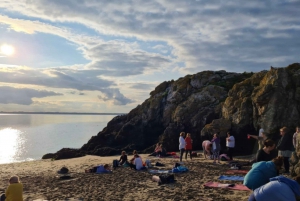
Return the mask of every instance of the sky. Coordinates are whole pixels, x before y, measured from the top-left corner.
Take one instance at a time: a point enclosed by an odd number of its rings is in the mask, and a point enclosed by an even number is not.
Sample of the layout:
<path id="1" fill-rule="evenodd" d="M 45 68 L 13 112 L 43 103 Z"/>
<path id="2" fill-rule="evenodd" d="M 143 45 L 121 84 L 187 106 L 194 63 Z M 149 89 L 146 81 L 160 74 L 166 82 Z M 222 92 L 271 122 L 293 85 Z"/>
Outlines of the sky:
<path id="1" fill-rule="evenodd" d="M 231 72 L 256 72 L 274 67 L 282 67 L 300 61 L 300 0 L 254 0 L 250 1 L 216 0 L 205 1 L 201 0 L 133 0 L 122 1 L 118 0 L 1 0 L 0 5 L 0 111 L 57 112 L 107 112 L 126 113 L 150 97 L 149 93 L 162 81 L 175 80 L 188 74 L 192 74 L 207 70 L 225 70 Z"/>

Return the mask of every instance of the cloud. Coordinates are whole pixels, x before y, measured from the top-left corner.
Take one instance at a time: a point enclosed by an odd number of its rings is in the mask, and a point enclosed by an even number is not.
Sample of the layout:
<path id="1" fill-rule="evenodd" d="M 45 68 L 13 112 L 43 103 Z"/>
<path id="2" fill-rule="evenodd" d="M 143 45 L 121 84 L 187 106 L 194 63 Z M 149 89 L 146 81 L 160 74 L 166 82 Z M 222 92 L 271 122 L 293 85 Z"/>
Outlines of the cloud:
<path id="1" fill-rule="evenodd" d="M 56 1 L 37 0 L 39 1 L 9 1 L 1 2 L 0 6 L 10 11 L 16 11 L 28 16 L 54 22 L 63 22 L 79 23 L 108 36 L 120 37 L 119 36 L 149 41 L 163 41 L 173 48 L 172 54 L 176 57 L 176 62 L 185 62 L 185 68 L 198 70 L 233 67 L 234 70 L 244 71 L 250 69 L 254 71 L 270 65 L 285 65 L 298 60 L 300 35 L 300 23 L 297 16 L 300 2 L 280 0 L 272 1 L 254 1 L 246 2 L 242 5 L 238 2 L 232 0 L 226 1 L 183 1 L 179 0 L 169 1 L 126 1 L 122 2 L 116 1 L 76 1 L 70 0 Z M 112 51 L 105 49 L 109 52 L 115 53 L 115 62 L 111 59 L 113 55 L 108 59 L 101 60 L 101 54 L 89 52 L 84 53 L 92 59 L 98 56 L 100 60 L 93 60 L 89 66 L 97 68 L 114 67 L 122 65 L 126 67 L 140 64 L 139 68 L 134 68 L 133 75 L 137 75 L 144 72 L 146 66 L 156 66 L 153 64 L 145 63 L 144 60 L 132 64 L 131 59 L 136 54 L 134 51 L 124 55 L 119 51 Z M 128 76 L 130 71 L 118 72 L 113 70 L 102 72 L 114 76 Z M 92 49 L 96 52 L 104 49 L 102 44 L 98 46 L 94 44 Z M 160 55 L 157 59 L 162 59 L 161 65 L 168 65 Z M 128 62 L 120 59 L 116 59 L 119 55 L 123 58 L 129 58 Z M 276 59 L 278 55 L 282 56 L 280 60 Z M 146 58 L 150 57 L 145 51 Z"/>
<path id="2" fill-rule="evenodd" d="M 148 90 L 152 90 L 154 89 L 156 85 L 154 84 L 139 83 L 134 83 L 136 84 L 133 84 L 129 87 L 135 89 Z"/>
<path id="3" fill-rule="evenodd" d="M 60 96 L 64 94 L 43 90 L 37 90 L 25 88 L 15 88 L 7 86 L 2 86 L 0 89 L 1 96 L 0 97 L 0 103 L 4 104 L 8 104 L 12 103 L 14 104 L 29 105 L 33 103 L 32 97 L 33 98 L 42 98 L 50 96 Z"/>
<path id="4" fill-rule="evenodd" d="M 115 85 L 114 82 L 105 80 L 98 77 L 99 71 L 95 70 L 83 70 L 61 69 L 34 69 L 26 67 L 17 67 L 11 68 L 0 67 L 0 72 L 1 82 L 8 83 L 22 84 L 31 85 L 42 86 L 61 89 L 75 89 L 81 91 L 85 90 L 88 91 L 98 91 L 104 94 L 104 98 L 101 100 L 110 101 L 118 105 L 121 104 L 125 105 L 132 102 L 132 100 L 126 97 L 117 89 L 111 87 Z"/>
<path id="5" fill-rule="evenodd" d="M 115 105 L 125 105 L 131 103 L 135 102 L 134 101 L 128 98 L 127 98 L 122 94 L 121 94 L 119 90 L 115 88 L 111 88 L 109 89 L 105 89 L 104 92 L 104 96 L 100 96 L 99 94 L 98 98 L 101 100 L 112 102 Z"/>

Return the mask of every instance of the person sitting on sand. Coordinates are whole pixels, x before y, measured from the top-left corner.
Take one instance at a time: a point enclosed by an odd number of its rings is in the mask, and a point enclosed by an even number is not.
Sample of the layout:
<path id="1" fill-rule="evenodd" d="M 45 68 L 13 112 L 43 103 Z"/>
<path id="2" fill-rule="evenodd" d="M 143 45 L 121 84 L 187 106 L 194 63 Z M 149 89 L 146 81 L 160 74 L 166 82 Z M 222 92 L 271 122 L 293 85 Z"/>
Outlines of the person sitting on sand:
<path id="1" fill-rule="evenodd" d="M 134 158 L 130 159 L 130 163 L 133 164 L 134 163 L 135 155 L 138 155 L 137 150 L 133 150 L 132 155 L 134 156 L 132 157 Z M 139 156 L 141 159 L 143 163 L 142 157 Z"/>
<path id="2" fill-rule="evenodd" d="M 252 168 L 245 176 L 243 184 L 249 188 L 250 189 L 254 190 L 259 187 L 269 182 L 269 179 L 277 176 L 283 164 L 283 157 L 279 156 L 278 157 L 274 159 L 271 161 L 263 161 L 252 164 Z"/>
<path id="3" fill-rule="evenodd" d="M 273 159 L 274 157 L 272 156 L 275 156 L 271 153 L 275 148 L 275 142 L 272 140 L 268 139 L 264 141 L 264 147 L 257 152 L 256 158 L 256 162 L 265 161 L 269 161 Z"/>
<path id="4" fill-rule="evenodd" d="M 135 156 L 134 154 L 134 159 L 133 163 L 130 164 L 130 167 L 131 169 L 140 170 L 143 168 L 143 163 L 141 158 L 137 153 Z"/>
<path id="5" fill-rule="evenodd" d="M 283 176 L 280 176 L 276 177 L 270 178 L 270 182 L 254 190 L 254 191 L 250 196 L 248 200 L 249 201 L 296 201 L 296 196 L 300 196 L 300 176 L 298 176 L 292 179 L 287 178 Z"/>
<path id="6" fill-rule="evenodd" d="M 2 194 L 1 199 L 1 201 L 5 200 L 6 201 L 23 201 L 23 186 L 21 182 L 20 181 L 18 176 L 12 176 L 9 180 L 9 185 L 7 189 L 6 190 L 5 194 Z"/>
<path id="7" fill-rule="evenodd" d="M 186 145 L 185 148 L 185 153 L 186 151 L 185 155 L 185 159 L 187 160 L 187 156 L 189 151 L 190 158 L 192 161 L 192 143 L 191 134 L 189 133 L 187 133 L 185 140 Z"/>
<path id="8" fill-rule="evenodd" d="M 160 143 L 157 143 L 157 144 L 153 153 L 152 153 L 148 156 L 154 156 L 161 155 L 162 151 L 162 147 L 161 147 Z"/>
<path id="9" fill-rule="evenodd" d="M 127 156 L 125 151 L 122 151 L 121 156 L 119 160 L 119 164 L 122 165 L 126 163 L 128 163 L 128 161 Z"/>
<path id="10" fill-rule="evenodd" d="M 209 158 L 211 154 L 212 143 L 208 140 L 206 140 L 202 142 L 202 146 L 204 155 L 204 158 L 207 159 L 207 155 Z"/>
<path id="11" fill-rule="evenodd" d="M 211 142 L 212 144 L 213 153 L 213 157 L 214 161 L 213 160 L 214 165 L 216 162 L 216 158 L 218 161 L 218 163 L 220 163 L 220 159 L 219 155 L 220 149 L 220 140 L 218 136 L 218 134 L 214 134 L 214 136 Z"/>

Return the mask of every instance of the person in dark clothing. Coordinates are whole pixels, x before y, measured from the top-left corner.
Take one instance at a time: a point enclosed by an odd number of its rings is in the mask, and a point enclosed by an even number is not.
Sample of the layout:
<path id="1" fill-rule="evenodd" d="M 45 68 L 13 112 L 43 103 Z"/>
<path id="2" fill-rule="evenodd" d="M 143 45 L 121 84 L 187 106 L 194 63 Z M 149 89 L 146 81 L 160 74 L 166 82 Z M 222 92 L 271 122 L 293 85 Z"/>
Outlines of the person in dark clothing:
<path id="1" fill-rule="evenodd" d="M 274 150 L 275 146 L 275 142 L 272 140 L 268 139 L 264 141 L 264 147 L 257 152 L 256 158 L 256 162 L 265 161 L 269 161 L 273 159 L 272 150 Z"/>
<path id="2" fill-rule="evenodd" d="M 119 160 L 119 164 L 122 165 L 126 163 L 128 163 L 128 161 L 127 156 L 125 151 L 122 151 L 121 156 Z"/>
<path id="3" fill-rule="evenodd" d="M 288 133 L 288 131 L 287 127 L 284 127 L 280 129 L 280 135 L 282 136 L 278 143 L 277 147 L 278 151 L 278 156 L 283 156 L 284 158 L 284 163 L 285 173 L 289 173 L 289 166 L 290 168 L 289 160 L 291 156 L 293 151 L 294 151 L 293 142 L 293 137 L 292 135 Z"/>

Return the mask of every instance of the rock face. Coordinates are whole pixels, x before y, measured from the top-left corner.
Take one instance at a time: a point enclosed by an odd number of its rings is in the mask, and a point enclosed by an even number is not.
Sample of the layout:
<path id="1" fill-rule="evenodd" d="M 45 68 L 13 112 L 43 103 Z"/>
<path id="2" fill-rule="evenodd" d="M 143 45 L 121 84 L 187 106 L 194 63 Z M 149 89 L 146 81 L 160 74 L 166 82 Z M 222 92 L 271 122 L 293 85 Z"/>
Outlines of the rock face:
<path id="1" fill-rule="evenodd" d="M 284 68 L 272 68 L 268 71 L 264 71 L 256 73 L 231 73 L 223 71 L 205 71 L 192 75 L 188 75 L 175 81 L 164 82 L 159 85 L 150 93 L 150 97 L 127 114 L 113 118 L 104 129 L 91 139 L 78 150 L 79 153 L 93 154 L 102 156 L 106 155 L 119 154 L 121 150 L 131 151 L 135 149 L 141 152 L 151 152 L 156 142 L 161 142 L 168 151 L 178 151 L 178 134 L 182 131 L 191 133 L 193 140 L 193 149 L 201 149 L 201 142 L 205 139 L 211 139 L 215 131 L 220 134 L 223 147 L 226 132 L 230 131 L 236 138 L 236 151 L 243 155 L 253 153 L 253 146 L 255 142 L 246 138 L 247 133 L 258 133 L 260 126 L 267 132 L 273 135 L 276 140 L 279 136 L 279 128 L 285 126 L 293 129 L 300 124 L 300 64 L 296 63 Z"/>

